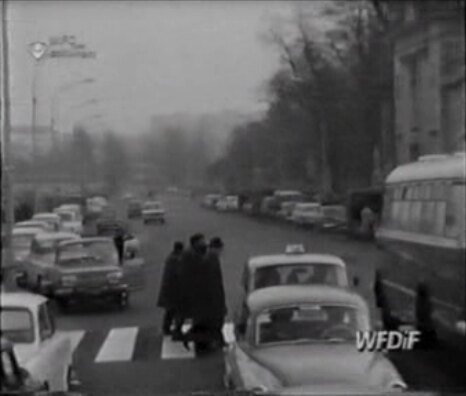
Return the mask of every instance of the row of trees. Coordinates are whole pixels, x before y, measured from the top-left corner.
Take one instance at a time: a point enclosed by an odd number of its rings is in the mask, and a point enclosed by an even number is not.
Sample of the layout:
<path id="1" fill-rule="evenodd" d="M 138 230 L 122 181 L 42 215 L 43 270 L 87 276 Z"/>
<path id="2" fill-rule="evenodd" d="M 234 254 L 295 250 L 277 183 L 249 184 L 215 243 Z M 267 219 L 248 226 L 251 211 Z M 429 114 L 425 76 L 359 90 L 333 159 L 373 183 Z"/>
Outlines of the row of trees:
<path id="1" fill-rule="evenodd" d="M 118 135 L 111 131 L 107 131 L 103 136 L 96 137 L 81 126 L 77 125 L 69 139 L 63 140 L 59 147 L 55 146 L 49 151 L 38 156 L 34 162 L 30 160 L 16 160 L 14 166 L 17 180 L 30 179 L 44 180 L 57 179 L 72 181 L 79 184 L 85 188 L 90 182 L 103 182 L 109 193 L 115 192 L 128 178 L 131 168 L 130 155 L 122 138 Z"/>
<path id="2" fill-rule="evenodd" d="M 310 188 L 325 194 L 342 192 L 351 187 L 368 186 L 381 163 L 390 168 L 393 162 L 393 137 L 390 136 L 393 86 L 392 49 L 386 35 L 395 20 L 397 2 L 375 1 L 328 1 L 316 15 L 313 3 L 301 8 L 291 26 L 273 27 L 267 37 L 280 51 L 283 67 L 270 78 L 267 87 L 268 109 L 263 119 L 237 127 L 224 156 L 209 167 L 208 176 L 220 180 L 229 188 L 288 187 Z M 324 32 L 320 24 L 323 20 L 331 22 Z"/>

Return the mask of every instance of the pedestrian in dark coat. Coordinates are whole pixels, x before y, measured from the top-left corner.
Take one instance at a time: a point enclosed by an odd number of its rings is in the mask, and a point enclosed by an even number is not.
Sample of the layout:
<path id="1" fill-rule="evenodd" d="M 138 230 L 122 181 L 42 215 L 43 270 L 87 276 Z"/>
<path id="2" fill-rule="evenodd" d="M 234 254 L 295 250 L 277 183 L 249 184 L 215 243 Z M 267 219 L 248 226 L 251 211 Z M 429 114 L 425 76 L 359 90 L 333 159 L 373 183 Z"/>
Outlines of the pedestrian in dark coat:
<path id="1" fill-rule="evenodd" d="M 181 328 L 182 324 L 180 312 L 180 302 L 179 295 L 181 286 L 180 281 L 180 263 L 184 247 L 182 242 L 177 241 L 174 244 L 172 252 L 170 253 L 165 262 L 158 300 L 158 306 L 165 309 L 164 319 L 163 320 L 163 333 L 177 335 L 181 334 Z M 174 333 L 171 333 L 171 327 L 174 321 L 175 325 Z"/>
<path id="2" fill-rule="evenodd" d="M 211 337 L 211 341 L 214 347 L 223 347 L 225 344 L 222 331 L 227 310 L 224 286 L 220 259 L 224 248 L 223 241 L 217 237 L 211 240 L 209 244 L 208 252 L 205 259 L 206 265 L 207 283 L 206 288 L 208 291 L 209 297 L 206 309 L 207 314 L 208 325 Z"/>
<path id="3" fill-rule="evenodd" d="M 122 263 L 124 254 L 124 231 L 122 228 L 118 228 L 115 233 L 114 238 L 113 238 L 115 246 L 117 250 L 119 260 L 120 264 Z"/>

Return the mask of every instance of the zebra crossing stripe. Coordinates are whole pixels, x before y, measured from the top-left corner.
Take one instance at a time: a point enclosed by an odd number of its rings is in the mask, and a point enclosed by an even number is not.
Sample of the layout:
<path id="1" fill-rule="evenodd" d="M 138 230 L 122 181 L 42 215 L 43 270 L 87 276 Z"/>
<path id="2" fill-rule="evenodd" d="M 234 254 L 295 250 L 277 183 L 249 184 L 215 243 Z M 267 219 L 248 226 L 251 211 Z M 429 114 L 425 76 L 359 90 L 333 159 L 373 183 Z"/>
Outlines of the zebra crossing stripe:
<path id="1" fill-rule="evenodd" d="M 110 331 L 97 356 L 95 360 L 96 363 L 123 361 L 127 361 L 132 359 L 133 352 L 138 331 L 138 327 L 129 327 L 125 328 L 115 328 Z"/>
<path id="2" fill-rule="evenodd" d="M 70 340 L 71 344 L 71 350 L 73 354 L 74 352 L 80 343 L 85 334 L 85 330 L 76 330 L 72 331 L 67 331 L 66 334 Z"/>

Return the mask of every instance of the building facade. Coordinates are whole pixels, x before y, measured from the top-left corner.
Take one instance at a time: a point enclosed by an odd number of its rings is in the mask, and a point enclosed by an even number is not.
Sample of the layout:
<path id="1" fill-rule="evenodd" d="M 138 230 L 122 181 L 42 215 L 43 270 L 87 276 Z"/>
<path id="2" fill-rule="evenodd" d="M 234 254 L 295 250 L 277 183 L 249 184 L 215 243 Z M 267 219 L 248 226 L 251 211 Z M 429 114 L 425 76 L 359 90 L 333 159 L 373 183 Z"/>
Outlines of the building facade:
<path id="1" fill-rule="evenodd" d="M 421 155 L 454 152 L 464 150 L 465 142 L 465 55 L 464 3 L 457 1 L 407 1 L 403 3 L 401 22 L 394 33 L 394 73 L 395 85 L 394 90 L 396 159 L 398 164 L 416 160 Z"/>

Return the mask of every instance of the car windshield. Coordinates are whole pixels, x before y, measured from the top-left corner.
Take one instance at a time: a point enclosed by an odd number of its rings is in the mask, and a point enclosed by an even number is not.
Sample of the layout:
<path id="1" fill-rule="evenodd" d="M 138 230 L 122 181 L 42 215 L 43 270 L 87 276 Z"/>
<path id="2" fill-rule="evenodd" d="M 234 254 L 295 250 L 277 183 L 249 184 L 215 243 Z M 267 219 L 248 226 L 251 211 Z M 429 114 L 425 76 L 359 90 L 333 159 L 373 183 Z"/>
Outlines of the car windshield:
<path id="1" fill-rule="evenodd" d="M 61 266 L 90 266 L 106 264 L 111 265 L 117 265 L 118 261 L 118 257 L 116 249 L 112 241 L 91 241 L 93 242 L 74 243 L 59 247 L 58 254 L 58 264 Z"/>
<path id="2" fill-rule="evenodd" d="M 32 316 L 28 309 L 18 308 L 1 307 L 0 318 L 2 336 L 14 343 L 30 343 L 34 342 L 34 333 Z"/>
<path id="3" fill-rule="evenodd" d="M 257 269 L 254 278 L 254 289 L 258 289 L 266 287 L 281 285 L 312 285 L 319 284 L 339 286 L 347 286 L 346 281 L 345 269 L 336 265 L 317 263 L 311 263 L 307 264 L 297 263 L 298 264 L 275 265 Z"/>
<path id="4" fill-rule="evenodd" d="M 72 237 L 70 236 L 64 236 L 59 238 L 41 239 L 35 239 L 32 241 L 32 245 L 31 249 L 34 253 L 39 254 L 45 254 L 53 252 L 57 246 L 59 242 L 60 242 L 72 239 Z"/>
<path id="5" fill-rule="evenodd" d="M 279 343 L 295 343 L 318 342 L 327 343 L 354 342 L 356 336 L 356 332 L 364 329 L 364 315 L 354 307 L 328 304 L 304 305 L 296 306 L 282 307 L 265 311 L 261 313 L 256 317 L 255 324 L 255 341 L 256 345 L 272 344 Z"/>
<path id="6" fill-rule="evenodd" d="M 69 212 L 60 212 L 59 215 L 62 222 L 68 222 L 73 221 L 73 214 Z"/>
<path id="7" fill-rule="evenodd" d="M 158 210 L 162 208 L 161 203 L 157 202 L 150 202 L 152 203 L 147 203 L 144 205 L 144 209 L 154 210 Z"/>

